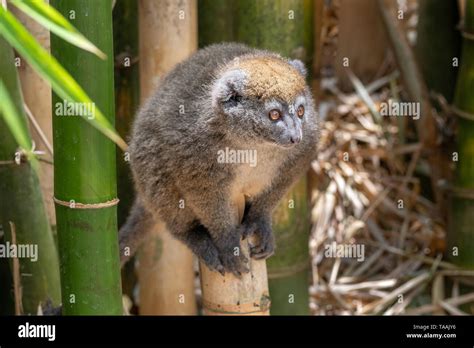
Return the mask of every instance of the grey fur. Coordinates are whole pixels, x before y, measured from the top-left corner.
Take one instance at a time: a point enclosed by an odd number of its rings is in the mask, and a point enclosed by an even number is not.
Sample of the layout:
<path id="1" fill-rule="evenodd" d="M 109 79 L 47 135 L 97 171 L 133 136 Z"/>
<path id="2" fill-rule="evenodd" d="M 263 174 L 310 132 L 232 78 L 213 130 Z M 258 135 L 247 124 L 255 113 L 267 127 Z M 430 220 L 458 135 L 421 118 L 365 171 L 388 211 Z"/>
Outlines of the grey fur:
<path id="1" fill-rule="evenodd" d="M 153 218 L 163 220 L 172 234 L 184 243 L 213 270 L 238 274 L 248 271 L 243 254 L 236 255 L 242 238 L 255 233 L 260 242 L 251 248 L 251 257 L 266 258 L 274 252 L 274 241 L 271 228 L 271 212 L 297 178 L 305 172 L 315 154 L 317 134 L 317 121 L 312 97 L 308 86 L 299 98 L 304 101 L 305 113 L 303 120 L 299 120 L 292 108 L 277 100 L 260 100 L 239 95 L 246 78 L 243 72 L 221 72 L 222 67 L 234 58 L 248 55 L 265 56 L 276 54 L 237 44 L 218 44 L 202 49 L 172 70 L 165 78 L 156 91 L 139 112 L 134 124 L 130 147 L 131 165 L 138 196 L 127 222 L 119 233 L 123 260 L 125 246 L 135 249 L 147 226 Z M 258 163 L 253 169 L 248 164 L 222 163 L 217 162 L 217 153 L 227 148 L 237 150 L 257 150 Z M 243 192 L 246 198 L 244 219 L 241 223 L 235 221 L 235 206 L 230 198 L 236 192 Z M 268 109 L 280 105 L 284 115 L 281 121 L 273 122 L 268 117 Z M 298 70 L 305 74 L 304 65 L 300 62 L 290 61 Z"/>

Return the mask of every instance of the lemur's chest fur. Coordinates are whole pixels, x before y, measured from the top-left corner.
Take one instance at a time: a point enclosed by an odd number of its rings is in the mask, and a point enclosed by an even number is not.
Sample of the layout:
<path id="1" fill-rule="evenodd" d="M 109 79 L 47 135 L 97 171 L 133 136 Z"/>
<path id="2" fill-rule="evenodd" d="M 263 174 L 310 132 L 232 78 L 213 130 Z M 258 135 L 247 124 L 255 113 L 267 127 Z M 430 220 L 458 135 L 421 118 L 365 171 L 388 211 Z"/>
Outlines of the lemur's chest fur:
<path id="1" fill-rule="evenodd" d="M 268 149 L 260 148 L 254 148 L 252 149 L 243 149 L 245 150 L 252 151 L 254 155 L 248 157 L 254 160 L 249 163 L 241 163 L 235 164 L 235 168 L 233 180 L 231 186 L 231 191 L 233 196 L 244 195 L 247 199 L 257 196 L 270 186 L 276 175 L 278 175 L 278 169 L 282 163 L 282 159 L 279 155 L 273 151 L 279 151 L 275 149 L 269 151 Z"/>

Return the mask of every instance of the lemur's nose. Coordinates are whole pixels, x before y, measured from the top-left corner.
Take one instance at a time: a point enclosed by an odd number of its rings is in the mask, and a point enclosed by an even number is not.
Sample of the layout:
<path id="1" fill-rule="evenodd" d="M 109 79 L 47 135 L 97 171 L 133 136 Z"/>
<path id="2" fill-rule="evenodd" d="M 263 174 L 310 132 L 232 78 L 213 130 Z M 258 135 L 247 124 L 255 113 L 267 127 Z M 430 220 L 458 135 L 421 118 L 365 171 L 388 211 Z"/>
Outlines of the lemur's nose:
<path id="1" fill-rule="evenodd" d="M 293 136 L 292 137 L 291 135 L 290 140 L 292 144 L 296 144 L 300 143 L 301 139 L 301 136 L 297 135 Z"/>

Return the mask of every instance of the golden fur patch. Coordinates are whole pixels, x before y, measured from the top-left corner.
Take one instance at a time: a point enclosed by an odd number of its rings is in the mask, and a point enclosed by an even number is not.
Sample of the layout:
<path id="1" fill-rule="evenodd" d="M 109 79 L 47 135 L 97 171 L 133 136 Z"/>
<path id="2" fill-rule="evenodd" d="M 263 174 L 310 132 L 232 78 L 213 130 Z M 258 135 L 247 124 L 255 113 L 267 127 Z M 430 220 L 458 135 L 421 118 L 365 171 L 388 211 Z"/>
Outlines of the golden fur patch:
<path id="1" fill-rule="evenodd" d="M 292 103 L 296 97 L 304 91 L 305 85 L 305 79 L 295 68 L 285 61 L 280 58 L 271 56 L 254 56 L 256 57 L 241 58 L 234 61 L 235 66 L 243 70 L 248 76 L 245 86 L 245 94 L 258 97 L 264 99 L 277 98 L 282 100 L 287 103 Z"/>

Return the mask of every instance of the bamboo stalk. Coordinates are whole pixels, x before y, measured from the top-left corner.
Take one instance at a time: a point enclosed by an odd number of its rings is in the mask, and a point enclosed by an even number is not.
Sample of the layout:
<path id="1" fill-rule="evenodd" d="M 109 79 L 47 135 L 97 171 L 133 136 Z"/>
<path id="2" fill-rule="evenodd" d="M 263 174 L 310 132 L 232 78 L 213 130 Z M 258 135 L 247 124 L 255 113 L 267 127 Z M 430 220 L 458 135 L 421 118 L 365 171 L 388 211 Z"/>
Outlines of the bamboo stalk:
<path id="1" fill-rule="evenodd" d="M 115 68 L 114 80 L 115 84 L 116 126 L 116 130 L 123 139 L 128 139 L 133 118 L 139 106 L 139 77 L 138 44 L 138 3 L 134 0 L 122 0 L 117 2 L 113 10 L 114 30 L 114 46 Z M 118 223 L 120 227 L 124 223 L 133 202 L 134 195 L 133 184 L 131 178 L 131 174 L 126 153 L 117 153 L 117 178 L 118 194 L 120 201 L 118 208 Z"/>
<path id="2" fill-rule="evenodd" d="M 303 178 L 280 204 L 273 216 L 273 228 L 276 239 L 276 254 L 268 260 L 269 280 L 270 293 L 272 302 L 271 314 L 309 314 L 308 288 L 309 284 L 309 253 L 308 249 L 309 215 L 308 211 L 306 178 Z M 236 30 L 237 40 L 250 45 L 275 51 L 285 56 L 299 59 L 305 62 L 310 71 L 312 67 L 314 41 L 313 36 L 313 0 L 263 0 L 259 1 L 245 0 L 239 0 L 236 12 L 238 17 Z"/>
<path id="3" fill-rule="evenodd" d="M 235 0 L 198 0 L 198 11 L 199 19 L 198 23 L 199 43 L 199 47 L 204 47 L 213 43 L 226 42 L 233 41 L 235 36 L 235 23 L 236 17 L 234 11 L 236 4 Z"/>
<path id="4" fill-rule="evenodd" d="M 114 78 L 115 84 L 116 130 L 123 139 L 129 138 L 130 129 L 134 115 L 138 108 L 139 102 L 139 84 L 138 37 L 138 4 L 136 0 L 121 0 L 114 5 L 113 14 L 115 70 Z M 128 153 L 117 152 L 117 188 L 120 201 L 117 210 L 119 228 L 123 225 L 131 208 L 134 197 L 134 191 Z M 122 268 L 122 288 L 124 293 L 132 299 L 136 281 L 134 269 L 134 265 L 131 261 Z"/>
<path id="5" fill-rule="evenodd" d="M 15 227 L 18 244 L 25 244 L 37 249 L 38 253 L 36 262 L 26 258 L 19 259 L 22 291 L 23 314 L 36 314 L 39 305 L 49 299 L 57 306 L 60 301 L 59 268 L 57 252 L 46 213 L 40 189 L 37 173 L 29 162 L 18 164 L 0 164 L 0 216 L 5 236 L 5 240 L 12 243 L 11 222 Z M 21 117 L 21 121 L 25 126 L 27 122 L 24 112 L 22 97 L 12 49 L 4 40 L 0 38 L 0 77 L 13 99 L 15 106 Z M 0 137 L 0 162 L 14 160 L 18 145 L 0 116 L 0 127 L 2 135 Z"/>
<path id="6" fill-rule="evenodd" d="M 455 178 L 453 184 L 449 225 L 449 245 L 448 254 L 451 261 L 459 265 L 470 269 L 474 268 L 474 236 L 472 224 L 472 218 L 474 214 L 474 157 L 473 153 L 474 145 L 474 63 L 474 43 L 472 36 L 474 29 L 474 1 L 466 1 L 464 27 L 465 35 L 463 42 L 463 47 L 454 103 L 456 112 L 459 116 L 458 121 L 457 147 L 458 159 L 456 163 Z"/>
<path id="7" fill-rule="evenodd" d="M 383 21 L 404 82 L 410 101 L 420 103 L 420 118 L 416 122 L 416 126 L 419 137 L 424 147 L 430 165 L 431 175 L 431 184 L 433 193 L 440 212 L 445 211 L 443 197 L 439 186 L 443 178 L 443 172 L 442 168 L 450 166 L 439 150 L 437 143 L 438 132 L 432 106 L 429 98 L 429 94 L 416 61 L 414 54 L 403 31 L 398 24 L 392 2 L 385 0 L 378 0 L 378 5 L 380 14 Z"/>
<path id="8" fill-rule="evenodd" d="M 55 106 L 65 103 L 57 95 L 53 95 L 53 119 L 55 178 L 55 191 L 58 238 L 60 250 L 63 313 L 67 315 L 122 315 L 122 307 L 116 207 L 113 203 L 117 196 L 116 185 L 115 144 L 77 115 L 66 117 L 56 113 L 61 109 Z M 113 53 L 111 0 L 98 1 L 90 0 L 51 0 L 51 4 L 67 18 L 74 14 L 74 26 L 108 56 L 104 60 L 69 44 L 55 36 L 51 37 L 51 52 L 80 84 L 105 115 L 110 123 L 114 125 Z M 90 204 L 89 208 L 79 209 L 80 204 Z"/>
<path id="9" fill-rule="evenodd" d="M 429 89 L 442 94 L 450 104 L 453 99 L 458 69 L 453 63 L 453 59 L 459 57 L 461 46 L 461 37 L 459 32 L 456 28 L 459 22 L 459 17 L 458 4 L 454 1 L 439 1 L 421 0 L 419 3 L 419 20 L 417 28 L 417 39 L 415 51 L 420 68 Z"/>
<path id="10" fill-rule="evenodd" d="M 359 78 L 365 83 L 373 80 L 385 60 L 388 47 L 386 36 L 383 30 L 383 24 L 377 11 L 377 4 L 372 0 L 341 0 L 340 4 L 338 32 L 338 39 L 335 69 L 340 85 L 343 90 L 350 90 L 352 85 L 346 74 L 348 67 Z"/>
<path id="11" fill-rule="evenodd" d="M 153 1 L 141 0 L 139 4 L 139 27 L 140 81 L 141 101 L 147 100 L 160 79 L 178 63 L 188 57 L 197 47 L 197 4 L 195 0 L 187 0 L 179 2 L 168 0 Z M 157 222 L 143 246 L 139 252 L 139 263 L 138 276 L 140 287 L 140 314 L 158 314 L 191 315 L 197 313 L 194 289 L 193 255 L 183 244 L 172 237 L 161 222 Z"/>

